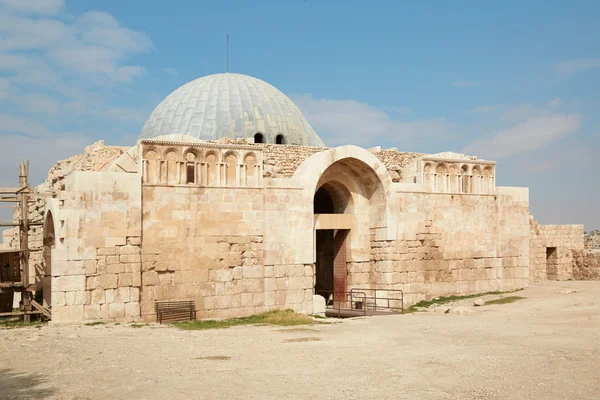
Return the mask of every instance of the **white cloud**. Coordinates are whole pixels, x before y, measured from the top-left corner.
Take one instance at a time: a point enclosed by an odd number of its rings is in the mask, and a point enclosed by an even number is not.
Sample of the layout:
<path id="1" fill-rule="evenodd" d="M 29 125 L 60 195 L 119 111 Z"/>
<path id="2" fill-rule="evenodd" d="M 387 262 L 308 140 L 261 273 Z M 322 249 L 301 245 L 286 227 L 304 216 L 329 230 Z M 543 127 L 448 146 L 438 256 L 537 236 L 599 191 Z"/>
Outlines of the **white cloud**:
<path id="1" fill-rule="evenodd" d="M 30 112 L 36 113 L 53 114 L 58 114 L 61 106 L 60 102 L 53 98 L 45 94 L 41 93 L 31 92 L 33 93 L 28 93 L 21 96 L 16 96 L 12 99 L 14 101 Z"/>
<path id="2" fill-rule="evenodd" d="M 125 27 L 120 26 L 119 22 L 110 14 L 103 12 L 94 11 L 85 13 L 76 21 L 75 25 L 77 28 L 82 42 L 87 45 L 99 46 L 105 48 L 111 49 L 120 54 L 131 52 L 141 52 L 150 50 L 153 46 L 151 41 L 145 33 L 135 31 Z"/>
<path id="3" fill-rule="evenodd" d="M 376 145 L 385 142 L 396 143 L 405 147 L 408 141 L 414 141 L 418 139 L 439 138 L 447 135 L 453 126 L 445 118 L 424 119 L 408 121 L 393 120 L 384 110 L 352 100 L 317 99 L 310 95 L 302 96 L 291 96 L 320 137 L 330 146 L 345 144 L 354 144 L 364 146 Z"/>
<path id="4" fill-rule="evenodd" d="M 95 11 L 85 13 L 73 21 L 67 22 L 54 18 L 0 13 L 0 68 L 17 72 L 25 68 L 38 70 L 40 65 L 48 66 L 64 75 L 79 74 L 94 78 L 94 74 L 109 81 L 128 82 L 141 75 L 143 68 L 139 66 L 132 66 L 122 63 L 132 54 L 149 51 L 153 48 L 152 42 L 145 33 L 132 30 L 119 24 L 115 18 L 107 13 Z M 37 50 L 36 56 L 31 55 L 31 50 Z"/>
<path id="5" fill-rule="evenodd" d="M 64 0 L 0 0 L 0 11 L 3 7 L 18 12 L 42 14 L 57 14 L 64 8 Z"/>
<path id="6" fill-rule="evenodd" d="M 34 183 L 40 183 L 45 177 L 49 168 L 58 160 L 82 152 L 85 146 L 93 142 L 92 132 L 125 132 L 140 129 L 149 112 L 145 99 L 142 107 L 113 103 L 125 91 L 133 98 L 142 97 L 129 85 L 148 71 L 130 60 L 131 56 L 153 49 L 152 42 L 145 33 L 127 28 L 109 14 L 97 11 L 89 12 L 70 18 L 61 14 L 64 1 L 0 0 L 0 148 L 8 149 L 0 160 L 0 181 L 9 186 L 14 184 L 15 169 L 20 159 L 30 159 Z M 86 133 L 70 133 L 74 127 L 81 126 Z M 100 128 L 96 127 L 95 121 L 102 121 Z"/>
<path id="7" fill-rule="evenodd" d="M 600 68 L 600 58 L 582 58 L 561 62 L 555 65 L 555 69 L 558 73 L 565 74 L 573 74 L 590 69 L 596 68 Z"/>
<path id="8" fill-rule="evenodd" d="M 522 121 L 536 114 L 545 112 L 544 110 L 536 108 L 530 103 L 526 103 L 518 105 L 510 106 L 505 106 L 504 111 L 501 116 L 501 119 L 510 122 L 514 123 Z"/>
<path id="9" fill-rule="evenodd" d="M 499 159 L 525 152 L 535 150 L 549 143 L 574 133 L 581 125 L 581 116 L 574 114 L 547 114 L 532 117 L 510 128 L 501 131 L 491 137 L 478 140 L 465 147 L 464 152 L 491 159 Z"/>
<path id="10" fill-rule="evenodd" d="M 547 107 L 556 107 L 560 105 L 561 103 L 561 99 L 559 98 L 557 98 L 552 100 L 547 103 Z"/>
<path id="11" fill-rule="evenodd" d="M 452 81 L 452 86 L 459 87 L 470 87 L 477 86 L 478 84 L 477 82 L 471 81 L 454 81 L 453 83 Z"/>
<path id="12" fill-rule="evenodd" d="M 177 74 L 178 76 L 178 71 L 174 68 L 164 68 L 163 71 L 168 74 L 176 76 Z"/>
<path id="13" fill-rule="evenodd" d="M 44 137 L 50 135 L 50 131 L 44 126 L 34 121 L 14 117 L 6 114 L 0 114 L 0 126 L 3 134 L 11 134 L 34 137 Z M 10 147 L 1 147 L 5 149 Z"/>

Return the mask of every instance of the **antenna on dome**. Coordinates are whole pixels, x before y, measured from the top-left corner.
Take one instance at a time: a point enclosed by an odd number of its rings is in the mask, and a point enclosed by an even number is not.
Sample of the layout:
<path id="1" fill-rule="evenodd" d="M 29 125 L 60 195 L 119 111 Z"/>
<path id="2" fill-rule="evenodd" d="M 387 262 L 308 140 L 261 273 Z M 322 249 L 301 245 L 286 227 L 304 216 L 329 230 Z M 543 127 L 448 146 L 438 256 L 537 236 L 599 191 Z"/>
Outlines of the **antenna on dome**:
<path id="1" fill-rule="evenodd" d="M 227 33 L 226 40 L 226 71 L 228 74 L 229 66 L 229 36 Z"/>

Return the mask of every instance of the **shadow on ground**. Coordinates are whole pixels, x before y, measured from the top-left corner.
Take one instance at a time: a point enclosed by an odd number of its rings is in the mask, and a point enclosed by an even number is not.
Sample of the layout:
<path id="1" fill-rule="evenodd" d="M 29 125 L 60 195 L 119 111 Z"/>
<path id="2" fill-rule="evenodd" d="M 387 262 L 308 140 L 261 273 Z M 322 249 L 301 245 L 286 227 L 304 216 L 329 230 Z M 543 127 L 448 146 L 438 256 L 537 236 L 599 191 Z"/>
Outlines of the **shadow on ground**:
<path id="1" fill-rule="evenodd" d="M 53 388 L 45 387 L 47 382 L 42 375 L 35 373 L 15 372 L 10 369 L 0 369 L 0 398 L 5 399 L 42 399 L 53 395 L 57 391 Z"/>

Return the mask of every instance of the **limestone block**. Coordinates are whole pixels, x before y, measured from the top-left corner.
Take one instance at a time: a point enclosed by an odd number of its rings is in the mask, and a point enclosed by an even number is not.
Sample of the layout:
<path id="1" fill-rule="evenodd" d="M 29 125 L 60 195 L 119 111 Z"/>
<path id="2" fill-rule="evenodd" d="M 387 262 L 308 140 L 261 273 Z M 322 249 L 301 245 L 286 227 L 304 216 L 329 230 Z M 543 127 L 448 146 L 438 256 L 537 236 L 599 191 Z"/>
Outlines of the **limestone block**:
<path id="1" fill-rule="evenodd" d="M 60 276 L 52 278 L 52 290 L 58 292 L 81 291 L 85 290 L 86 286 L 86 279 L 85 275 L 71 275 L 67 276 Z"/>
<path id="2" fill-rule="evenodd" d="M 125 246 L 127 244 L 127 240 L 125 236 L 121 236 L 117 237 L 105 237 L 104 240 L 104 247 L 106 247 Z"/>
<path id="3" fill-rule="evenodd" d="M 264 293 L 254 293 L 252 298 L 253 306 L 262 306 L 264 303 Z"/>
<path id="4" fill-rule="evenodd" d="M 304 300 L 305 295 L 304 294 L 304 290 L 300 289 L 301 290 L 288 290 L 286 294 L 285 300 L 285 304 L 288 305 L 296 303 L 302 303 Z"/>
<path id="5" fill-rule="evenodd" d="M 103 304 L 106 302 L 105 297 L 105 291 L 102 289 L 94 289 L 91 293 L 91 298 L 90 302 L 92 305 L 96 304 L 101 305 L 99 304 Z"/>
<path id="6" fill-rule="evenodd" d="M 253 299 L 253 295 L 250 293 L 241 293 L 240 298 L 241 306 L 243 307 L 247 307 L 252 306 Z"/>
<path id="7" fill-rule="evenodd" d="M 54 307 L 61 307 L 66 305 L 66 292 L 59 292 L 55 290 L 53 290 L 51 294 L 51 302 Z"/>
<path id="8" fill-rule="evenodd" d="M 52 312 L 52 319 L 53 323 L 80 323 L 84 318 L 84 305 L 78 305 L 76 306 L 69 306 L 53 307 Z"/>
<path id="9" fill-rule="evenodd" d="M 280 291 L 284 291 L 288 290 L 289 286 L 289 278 L 277 278 L 276 280 L 277 286 L 277 290 Z"/>
<path id="10" fill-rule="evenodd" d="M 99 304 L 92 304 L 84 306 L 83 311 L 83 317 L 85 321 L 94 321 L 106 319 L 108 318 L 108 307 L 103 307 Z"/>
<path id="11" fill-rule="evenodd" d="M 118 255 L 115 255 L 111 256 L 107 256 L 106 259 L 106 264 L 118 264 L 119 262 L 119 257 Z"/>
<path id="12" fill-rule="evenodd" d="M 233 279 L 234 279 L 238 280 L 243 278 L 243 271 L 244 267 L 238 266 L 232 269 L 234 274 Z"/>
<path id="13" fill-rule="evenodd" d="M 274 277 L 276 278 L 280 278 L 288 276 L 287 274 L 288 266 L 286 265 L 275 265 L 274 268 Z"/>
<path id="14" fill-rule="evenodd" d="M 312 287 L 312 277 L 307 277 L 301 276 L 303 277 L 291 277 L 289 278 L 288 287 L 290 290 L 303 289 L 309 288 Z"/>
<path id="15" fill-rule="evenodd" d="M 99 288 L 106 289 L 113 289 L 117 287 L 118 285 L 118 275 L 116 274 L 105 274 L 97 277 L 97 285 Z"/>
<path id="16" fill-rule="evenodd" d="M 201 283 L 208 282 L 209 278 L 209 270 L 204 269 L 200 269 L 198 270 L 192 270 L 192 282 L 195 283 Z"/>
<path id="17" fill-rule="evenodd" d="M 140 317 L 140 303 L 138 302 L 130 302 L 125 305 L 125 317 L 136 319 Z"/>
<path id="18" fill-rule="evenodd" d="M 82 305 L 86 304 L 86 294 L 89 292 L 83 291 L 77 291 L 75 292 L 67 292 L 65 293 L 66 303 L 67 306 L 75 306 Z"/>
<path id="19" fill-rule="evenodd" d="M 141 245 L 141 237 L 137 236 L 128 236 L 126 242 L 127 240 L 127 245 L 130 245 L 137 246 Z"/>
<path id="20" fill-rule="evenodd" d="M 107 304 L 114 303 L 116 300 L 116 296 L 115 289 L 107 289 L 109 290 L 105 290 L 105 301 Z"/>
<path id="21" fill-rule="evenodd" d="M 173 285 L 174 283 L 174 273 L 173 271 L 169 271 L 167 272 L 160 273 L 158 274 L 159 284 L 162 285 Z"/>
<path id="22" fill-rule="evenodd" d="M 129 287 L 120 287 L 115 290 L 115 301 L 119 303 L 126 303 L 130 301 L 130 296 Z"/>
<path id="23" fill-rule="evenodd" d="M 139 263 L 133 263 L 132 265 L 131 263 L 132 269 L 132 286 L 139 287 L 141 286 L 141 281 L 142 277 L 141 270 L 141 264 Z"/>
<path id="24" fill-rule="evenodd" d="M 241 295 L 239 294 L 235 294 L 231 296 L 231 305 L 232 309 L 236 309 L 241 308 Z"/>
<path id="25" fill-rule="evenodd" d="M 263 282 L 263 285 L 264 291 L 276 291 L 277 289 L 277 280 L 274 278 L 265 278 Z"/>
<path id="26" fill-rule="evenodd" d="M 152 286 L 159 285 L 160 281 L 159 280 L 158 273 L 155 271 L 146 271 L 142 273 L 142 282 L 144 286 Z"/>
<path id="27" fill-rule="evenodd" d="M 119 261 L 122 263 L 137 263 L 141 262 L 141 255 L 139 254 L 122 254 L 124 255 L 120 255 Z"/>
<path id="28" fill-rule="evenodd" d="M 274 273 L 273 266 L 265 266 L 263 272 L 264 270 L 264 277 L 266 278 L 270 278 L 274 277 Z"/>
<path id="29" fill-rule="evenodd" d="M 263 279 L 245 279 L 241 282 L 244 282 L 244 287 L 246 292 L 249 293 L 263 292 Z"/>
<path id="30" fill-rule="evenodd" d="M 326 310 L 326 303 L 325 298 L 319 295 L 313 295 L 313 313 L 319 315 L 324 315 L 324 314 Z"/>
<path id="31" fill-rule="evenodd" d="M 215 296 L 214 299 L 214 308 L 221 309 L 226 309 L 231 307 L 231 296 Z"/>
<path id="32" fill-rule="evenodd" d="M 131 302 L 139 302 L 140 298 L 140 292 L 139 288 L 134 287 L 130 287 L 129 290 L 130 303 Z"/>
<path id="33" fill-rule="evenodd" d="M 106 267 L 106 274 L 121 274 L 126 272 L 126 269 L 124 264 L 118 263 L 114 263 L 116 264 L 108 264 Z"/>
<path id="34" fill-rule="evenodd" d="M 243 278 L 246 279 L 262 278 L 263 276 L 263 266 L 258 265 L 256 266 L 244 266 L 243 269 Z"/>
<path id="35" fill-rule="evenodd" d="M 232 269 L 215 269 L 209 271 L 209 280 L 213 282 L 224 282 L 233 280 L 233 273 Z"/>
<path id="36" fill-rule="evenodd" d="M 97 255 L 99 256 L 103 256 L 114 255 L 117 253 L 117 249 L 114 247 L 106 247 L 102 248 L 98 248 L 97 251 Z"/>
<path id="37" fill-rule="evenodd" d="M 86 272 L 84 268 L 84 260 L 78 260 L 76 261 L 60 261 L 53 263 L 51 270 L 52 276 L 60 277 L 68 275 L 84 275 Z"/>
<path id="38" fill-rule="evenodd" d="M 125 304 L 123 303 L 110 303 L 112 304 L 108 304 L 108 316 L 111 318 L 123 318 L 125 315 Z"/>
<path id="39" fill-rule="evenodd" d="M 97 281 L 97 277 L 87 277 L 86 282 L 86 289 L 88 290 L 92 290 L 96 288 L 97 288 L 98 284 Z"/>
<path id="40" fill-rule="evenodd" d="M 129 273 L 118 274 L 118 286 L 121 287 L 132 286 L 133 280 L 133 274 Z"/>

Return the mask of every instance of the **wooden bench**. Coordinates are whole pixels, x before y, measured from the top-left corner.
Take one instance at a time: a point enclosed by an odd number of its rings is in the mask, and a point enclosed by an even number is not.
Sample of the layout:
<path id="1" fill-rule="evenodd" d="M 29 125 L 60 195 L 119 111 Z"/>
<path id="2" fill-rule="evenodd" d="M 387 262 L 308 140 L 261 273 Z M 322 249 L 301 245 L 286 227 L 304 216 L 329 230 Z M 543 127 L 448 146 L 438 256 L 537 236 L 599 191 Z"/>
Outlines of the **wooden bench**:
<path id="1" fill-rule="evenodd" d="M 196 313 L 194 301 L 156 301 L 155 303 L 156 321 L 159 323 L 181 321 L 194 321 L 196 318 Z"/>

